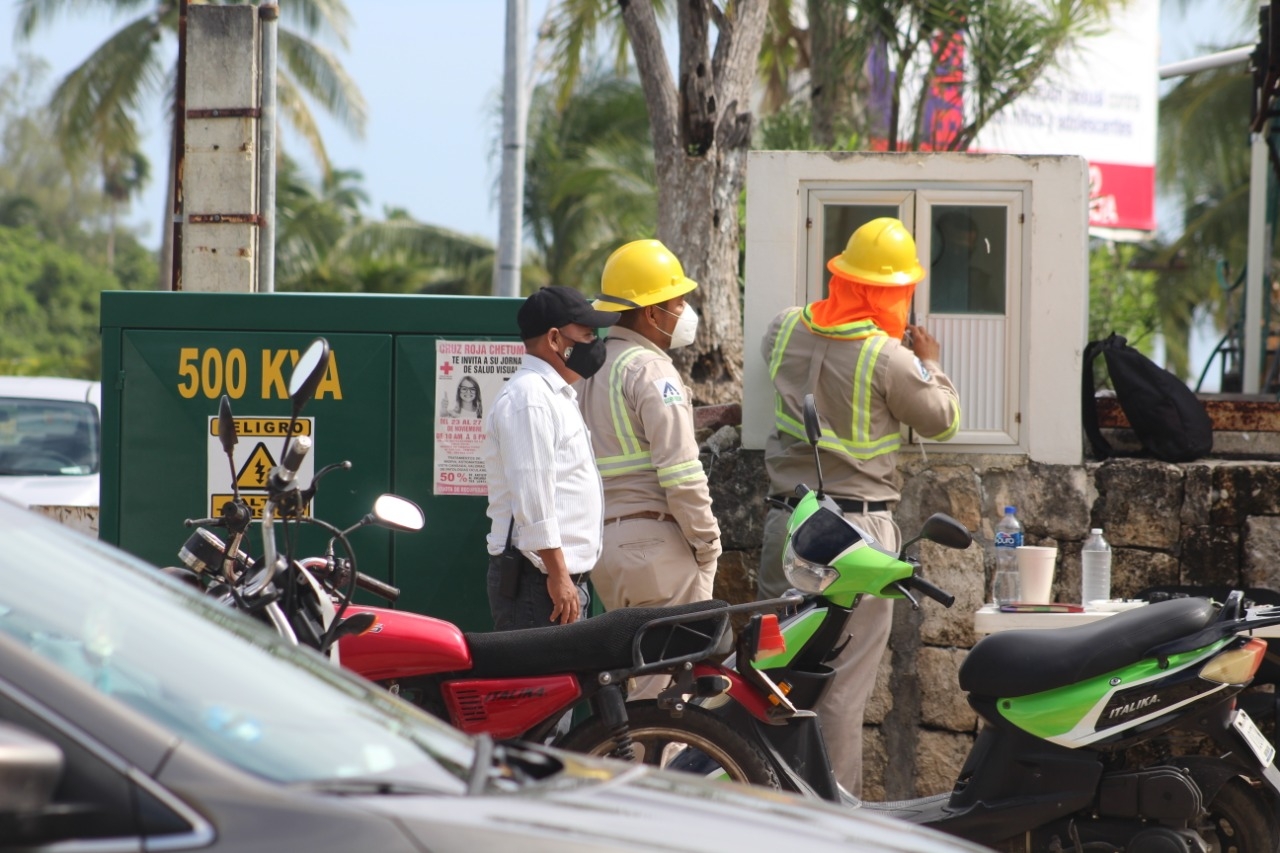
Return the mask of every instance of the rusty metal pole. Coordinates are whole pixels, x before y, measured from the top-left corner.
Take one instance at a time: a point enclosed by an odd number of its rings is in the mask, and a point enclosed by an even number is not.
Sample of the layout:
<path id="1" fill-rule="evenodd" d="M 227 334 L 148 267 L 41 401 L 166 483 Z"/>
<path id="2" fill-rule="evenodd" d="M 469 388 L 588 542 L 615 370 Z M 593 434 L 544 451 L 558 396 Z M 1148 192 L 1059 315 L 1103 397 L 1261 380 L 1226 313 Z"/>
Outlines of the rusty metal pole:
<path id="1" fill-rule="evenodd" d="M 274 292 L 276 180 L 276 138 L 278 27 L 279 7 L 274 4 L 264 4 L 259 7 L 261 49 L 259 143 L 258 147 L 259 171 L 258 211 L 260 218 L 258 241 L 257 291 L 263 293 Z"/>
<path id="2" fill-rule="evenodd" d="M 169 245 L 171 253 L 169 267 L 161 272 L 162 278 L 160 289 L 177 291 L 182 289 L 183 182 L 185 143 L 187 24 L 188 0 L 180 0 L 178 28 L 178 53 L 171 139 L 171 172 L 169 178 L 172 190 L 171 220 L 166 224 L 170 231 Z"/>

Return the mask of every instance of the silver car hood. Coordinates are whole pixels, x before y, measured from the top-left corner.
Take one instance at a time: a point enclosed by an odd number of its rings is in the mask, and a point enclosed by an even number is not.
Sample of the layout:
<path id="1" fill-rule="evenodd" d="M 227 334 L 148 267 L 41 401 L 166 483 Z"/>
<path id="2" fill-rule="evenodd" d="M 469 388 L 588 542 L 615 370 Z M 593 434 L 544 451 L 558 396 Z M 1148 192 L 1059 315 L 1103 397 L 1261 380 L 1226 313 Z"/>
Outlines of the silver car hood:
<path id="1" fill-rule="evenodd" d="M 781 853 L 833 851 L 911 851 L 937 853 L 986 850 L 960 839 L 857 808 L 845 809 L 758 787 L 702 780 L 695 777 L 556 753 L 565 764 L 564 772 L 508 793 L 491 789 L 482 794 L 463 797 L 369 797 L 364 805 L 397 821 L 407 833 L 434 853 L 471 852 L 480 849 L 533 851 L 676 851 L 775 850 Z"/>

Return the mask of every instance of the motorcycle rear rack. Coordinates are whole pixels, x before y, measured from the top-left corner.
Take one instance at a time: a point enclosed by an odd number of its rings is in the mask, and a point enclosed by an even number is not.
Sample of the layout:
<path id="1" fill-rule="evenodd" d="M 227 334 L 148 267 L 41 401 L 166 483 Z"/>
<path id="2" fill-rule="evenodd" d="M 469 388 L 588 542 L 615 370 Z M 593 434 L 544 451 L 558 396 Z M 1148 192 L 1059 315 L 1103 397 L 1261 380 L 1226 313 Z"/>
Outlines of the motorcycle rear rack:
<path id="1" fill-rule="evenodd" d="M 803 599 L 799 594 L 774 599 L 740 604 L 657 618 L 645 623 L 636 633 L 632 642 L 633 676 L 670 670 L 683 664 L 697 662 L 717 655 L 724 656 L 731 650 L 727 643 L 731 630 L 730 616 L 741 613 L 771 612 L 798 605 Z M 675 626 L 662 643 L 657 659 L 645 660 L 642 645 L 647 634 L 665 626 Z M 668 655 L 668 651 L 678 640 L 687 641 L 692 638 L 702 640 L 694 650 L 679 654 Z M 714 621 L 712 628 L 702 630 L 692 623 L 703 623 Z M 680 646 L 685 647 L 685 642 L 679 642 Z"/>

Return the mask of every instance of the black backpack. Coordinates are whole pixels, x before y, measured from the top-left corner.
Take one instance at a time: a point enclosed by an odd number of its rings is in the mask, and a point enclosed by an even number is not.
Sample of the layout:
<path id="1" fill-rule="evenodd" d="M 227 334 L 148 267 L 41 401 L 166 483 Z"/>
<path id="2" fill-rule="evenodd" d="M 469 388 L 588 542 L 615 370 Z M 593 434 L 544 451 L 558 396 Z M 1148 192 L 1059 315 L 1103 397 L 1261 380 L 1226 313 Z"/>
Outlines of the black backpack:
<path id="1" fill-rule="evenodd" d="M 1124 337 L 1113 333 L 1103 340 L 1090 342 L 1084 352 L 1082 378 L 1082 409 L 1084 429 L 1098 458 L 1104 459 L 1117 454 L 1102 435 L 1098 425 L 1092 366 L 1098 354 L 1102 353 L 1119 404 L 1146 454 L 1167 462 L 1189 462 L 1209 455 L 1213 445 L 1212 423 L 1202 403 L 1184 382 L 1129 345 Z"/>

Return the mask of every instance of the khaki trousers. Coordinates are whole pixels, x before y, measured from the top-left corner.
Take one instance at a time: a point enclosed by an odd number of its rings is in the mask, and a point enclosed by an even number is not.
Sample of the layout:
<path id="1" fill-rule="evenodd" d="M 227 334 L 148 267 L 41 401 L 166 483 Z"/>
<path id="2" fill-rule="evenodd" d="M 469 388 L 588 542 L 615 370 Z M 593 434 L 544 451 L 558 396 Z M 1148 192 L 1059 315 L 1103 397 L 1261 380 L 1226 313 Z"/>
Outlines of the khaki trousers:
<path id="1" fill-rule="evenodd" d="M 867 702 L 874 688 L 879 664 L 887 645 L 892 624 L 892 600 L 864 596 L 847 619 L 846 630 L 851 638 L 837 658 L 829 663 L 834 671 L 828 687 L 814 709 L 818 715 L 831 764 L 837 780 L 845 789 L 860 797 L 862 791 L 863 718 Z M 781 564 L 790 512 L 771 507 L 765 522 L 758 585 L 758 596 L 761 600 L 780 596 L 789 588 Z M 869 532 L 885 547 L 897 550 L 901 534 L 888 511 L 870 514 L 845 513 L 845 517 Z"/>
<path id="2" fill-rule="evenodd" d="M 715 562 L 699 566 L 677 522 L 641 518 L 607 522 L 604 527 L 602 555 L 592 572 L 592 585 L 606 610 L 628 607 L 661 607 L 711 599 L 716 566 Z M 654 698 L 669 682 L 667 675 L 637 677 L 635 689 L 628 694 L 631 699 Z"/>

